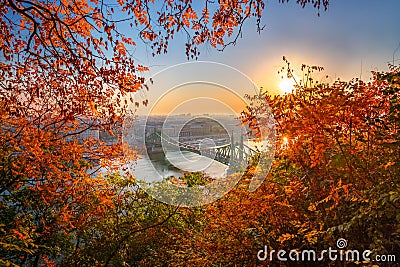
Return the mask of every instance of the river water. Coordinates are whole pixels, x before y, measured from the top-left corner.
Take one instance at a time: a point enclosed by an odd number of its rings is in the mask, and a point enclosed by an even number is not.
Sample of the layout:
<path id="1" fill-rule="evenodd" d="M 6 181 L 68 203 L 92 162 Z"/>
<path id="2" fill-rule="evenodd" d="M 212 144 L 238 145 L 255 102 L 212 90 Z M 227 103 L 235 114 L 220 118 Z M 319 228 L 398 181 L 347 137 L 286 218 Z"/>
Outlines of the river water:
<path id="1" fill-rule="evenodd" d="M 215 178 L 221 178 L 226 177 L 228 166 L 200 155 L 187 151 L 180 151 L 178 152 L 168 152 L 167 156 L 162 153 L 155 153 L 150 155 L 150 157 L 142 155 L 133 165 L 132 172 L 138 179 L 149 181 L 147 182 L 159 181 L 170 176 L 174 176 L 178 177 L 182 176 L 185 171 L 203 171 L 208 176 Z"/>
<path id="2" fill-rule="evenodd" d="M 228 166 L 208 158 L 189 151 L 178 151 L 168 152 L 165 156 L 163 152 L 157 153 L 151 153 L 150 156 L 146 155 L 143 155 L 131 165 L 131 171 L 136 178 L 149 182 L 160 181 L 164 178 L 172 176 L 179 177 L 188 171 L 192 172 L 197 171 L 202 171 L 208 176 L 214 178 L 223 178 L 227 176 Z M 254 149 L 260 148 L 260 143 L 246 140 L 244 143 Z"/>

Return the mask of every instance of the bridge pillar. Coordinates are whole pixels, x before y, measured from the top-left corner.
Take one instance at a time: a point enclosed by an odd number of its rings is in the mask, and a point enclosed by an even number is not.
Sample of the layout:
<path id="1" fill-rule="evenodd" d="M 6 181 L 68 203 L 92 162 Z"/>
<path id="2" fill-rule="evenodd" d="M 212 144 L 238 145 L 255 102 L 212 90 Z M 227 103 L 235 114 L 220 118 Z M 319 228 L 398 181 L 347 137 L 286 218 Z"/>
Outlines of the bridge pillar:
<path id="1" fill-rule="evenodd" d="M 232 130 L 231 141 L 231 145 L 230 162 L 234 162 L 235 159 L 234 158 L 235 146 L 234 141 L 234 137 L 233 132 Z"/>
<path id="2" fill-rule="evenodd" d="M 241 137 L 239 147 L 239 160 L 242 164 L 242 161 L 245 161 L 243 155 L 244 157 L 243 152 L 244 147 L 243 142 L 244 144 L 243 135 L 243 134 L 241 134 Z"/>

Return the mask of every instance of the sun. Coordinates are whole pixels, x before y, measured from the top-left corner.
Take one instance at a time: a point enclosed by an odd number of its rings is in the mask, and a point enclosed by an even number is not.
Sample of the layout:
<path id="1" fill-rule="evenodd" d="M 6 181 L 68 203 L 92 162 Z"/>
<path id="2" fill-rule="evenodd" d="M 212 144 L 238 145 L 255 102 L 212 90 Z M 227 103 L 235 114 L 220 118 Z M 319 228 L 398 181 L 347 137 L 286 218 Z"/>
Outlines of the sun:
<path id="1" fill-rule="evenodd" d="M 280 92 L 284 94 L 288 94 L 293 93 L 294 89 L 295 81 L 294 83 L 293 79 L 285 78 L 280 82 L 279 86 Z"/>
<path id="2" fill-rule="evenodd" d="M 287 137 L 283 137 L 283 142 L 284 144 L 288 144 L 288 138 Z"/>

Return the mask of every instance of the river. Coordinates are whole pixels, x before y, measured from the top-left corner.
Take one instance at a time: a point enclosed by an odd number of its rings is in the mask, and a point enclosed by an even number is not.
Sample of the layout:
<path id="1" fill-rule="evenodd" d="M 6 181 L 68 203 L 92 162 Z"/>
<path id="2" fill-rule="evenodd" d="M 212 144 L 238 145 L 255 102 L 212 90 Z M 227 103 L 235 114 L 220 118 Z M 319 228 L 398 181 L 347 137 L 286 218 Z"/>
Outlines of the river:
<path id="1" fill-rule="evenodd" d="M 167 156 L 162 153 L 154 153 L 149 157 L 143 156 L 136 161 L 133 168 L 133 173 L 138 179 L 149 181 L 147 182 L 159 181 L 170 176 L 175 176 L 177 177 L 182 176 L 185 171 L 203 171 L 208 176 L 216 178 L 221 178 L 225 177 L 228 166 L 216 161 L 210 160 L 209 158 L 187 151 L 181 151 L 179 152 L 168 152 Z M 187 160 L 180 160 L 182 156 Z M 174 166 L 171 162 L 173 162 L 179 166 Z"/>

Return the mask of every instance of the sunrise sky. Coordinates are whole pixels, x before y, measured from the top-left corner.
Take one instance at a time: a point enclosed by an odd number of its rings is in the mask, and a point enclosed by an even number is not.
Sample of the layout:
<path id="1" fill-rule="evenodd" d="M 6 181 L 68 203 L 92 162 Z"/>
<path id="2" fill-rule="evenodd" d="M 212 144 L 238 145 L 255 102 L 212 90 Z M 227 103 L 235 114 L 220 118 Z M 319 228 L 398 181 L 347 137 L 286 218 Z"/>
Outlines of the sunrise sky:
<path id="1" fill-rule="evenodd" d="M 257 86 L 261 86 L 273 93 L 283 93 L 279 86 L 282 81 L 277 72 L 283 65 L 282 56 L 286 56 L 293 66 L 300 66 L 304 64 L 324 66 L 325 70 L 320 76 L 322 81 L 330 82 L 339 77 L 344 80 L 360 77 L 367 81 L 371 76 L 371 70 L 387 70 L 387 62 L 399 63 L 400 55 L 400 30 L 399 26 L 400 16 L 400 0 L 356 0 L 338 1 L 332 0 L 327 11 L 321 11 L 319 18 L 316 10 L 311 7 L 302 8 L 293 1 L 281 5 L 276 1 L 266 1 L 266 6 L 263 17 L 263 22 L 266 26 L 260 35 L 256 32 L 256 27 L 253 21 L 248 22 L 243 29 L 243 36 L 238 41 L 236 46 L 227 47 L 222 53 L 206 45 L 201 47 L 199 60 L 214 61 L 232 66 L 247 75 Z M 150 76 L 172 65 L 187 62 L 184 46 L 184 39 L 178 36 L 170 43 L 169 54 L 153 57 L 150 52 L 140 51 L 135 55 L 138 61 L 150 67 Z M 322 78 L 329 74 L 329 79 Z"/>

